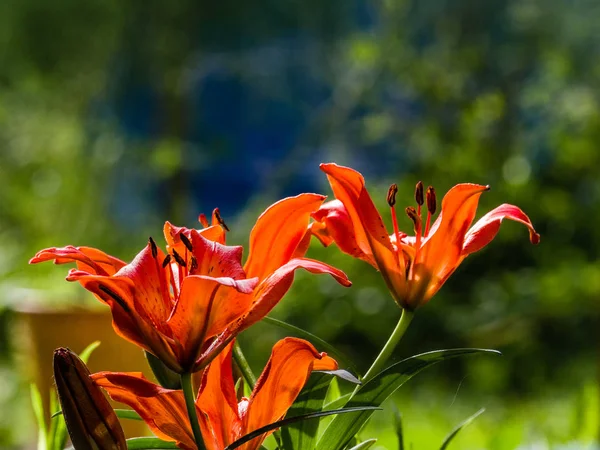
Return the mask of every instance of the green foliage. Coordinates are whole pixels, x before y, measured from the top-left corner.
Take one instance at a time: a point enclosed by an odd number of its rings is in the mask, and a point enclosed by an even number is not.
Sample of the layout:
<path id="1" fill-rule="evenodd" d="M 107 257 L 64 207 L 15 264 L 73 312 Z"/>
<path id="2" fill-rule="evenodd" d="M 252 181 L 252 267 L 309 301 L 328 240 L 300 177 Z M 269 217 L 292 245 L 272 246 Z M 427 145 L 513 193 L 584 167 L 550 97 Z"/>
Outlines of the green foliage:
<path id="1" fill-rule="evenodd" d="M 484 412 L 485 412 L 485 408 L 483 408 L 478 411 L 455 427 L 451 432 L 445 439 L 440 448 L 440 450 L 446 450 L 446 449 L 450 443 L 455 437 L 463 428 L 471 423 L 479 416 Z"/>
<path id="2" fill-rule="evenodd" d="M 286 417 L 292 417 L 323 410 L 324 402 L 331 383 L 334 378 L 330 375 L 322 372 L 317 372 L 312 374 L 302 391 L 286 415 Z M 281 435 L 283 444 L 285 449 L 310 450 L 314 450 L 317 440 L 317 433 L 319 425 L 319 421 L 300 421 L 282 429 Z"/>
<path id="3" fill-rule="evenodd" d="M 403 384 L 423 369 L 442 361 L 464 355 L 480 353 L 500 354 L 496 351 L 481 349 L 456 349 L 452 350 L 442 350 L 414 356 L 395 364 L 376 375 L 369 381 L 358 388 L 346 403 L 346 407 L 353 407 L 365 405 L 379 406 Z M 317 450 L 341 450 L 365 424 L 371 415 L 373 411 L 364 411 L 358 415 L 337 417 L 331 422 L 319 440 Z"/>

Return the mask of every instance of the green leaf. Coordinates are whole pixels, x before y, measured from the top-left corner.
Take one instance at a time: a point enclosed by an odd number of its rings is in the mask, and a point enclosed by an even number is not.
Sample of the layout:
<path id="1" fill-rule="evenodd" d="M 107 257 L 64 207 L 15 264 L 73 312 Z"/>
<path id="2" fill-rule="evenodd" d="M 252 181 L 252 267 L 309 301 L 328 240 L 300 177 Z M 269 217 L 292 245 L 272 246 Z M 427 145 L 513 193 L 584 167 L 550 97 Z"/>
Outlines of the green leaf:
<path id="1" fill-rule="evenodd" d="M 86 364 L 87 364 L 92 353 L 100 346 L 101 342 L 99 341 L 95 341 L 90 344 L 79 354 L 79 358 Z"/>
<path id="2" fill-rule="evenodd" d="M 325 398 L 330 384 L 333 378 L 326 373 L 322 372 L 314 372 L 310 377 L 302 391 L 290 409 L 288 410 L 287 417 L 294 417 L 309 413 L 317 412 L 322 410 Z M 281 430 L 281 436 L 285 448 L 297 450 L 313 450 L 316 444 L 319 421 L 314 420 L 310 421 L 304 421 L 297 422 Z"/>
<path id="3" fill-rule="evenodd" d="M 123 419 L 128 419 L 140 421 L 144 421 L 143 420 L 136 411 L 127 409 L 114 409 L 115 412 L 118 418 Z"/>
<path id="4" fill-rule="evenodd" d="M 144 421 L 143 420 L 136 411 L 127 409 L 114 409 L 115 412 L 118 418 L 125 419 L 129 419 L 133 420 Z M 60 415 L 62 415 L 62 410 L 60 410 L 56 412 L 50 417 L 54 418 Z"/>
<path id="5" fill-rule="evenodd" d="M 377 439 L 370 439 L 365 441 L 364 441 L 355 446 L 350 448 L 349 450 L 365 450 L 369 448 L 377 442 Z"/>
<path id="6" fill-rule="evenodd" d="M 62 411 L 58 410 L 59 417 L 56 418 L 56 413 L 51 416 L 55 420 L 51 420 L 49 436 L 49 450 L 63 450 L 67 441 L 67 432 L 65 420 L 61 415 Z M 52 389 L 50 393 L 50 411 L 56 411 L 59 407 L 58 398 L 54 389 Z"/>
<path id="7" fill-rule="evenodd" d="M 402 421 L 402 417 L 400 413 L 395 404 L 392 404 L 393 408 L 394 426 L 398 440 L 398 450 L 404 450 L 404 441 Z"/>
<path id="8" fill-rule="evenodd" d="M 478 353 L 501 354 L 495 350 L 477 349 L 452 349 L 450 350 L 442 350 L 425 353 L 408 358 L 395 364 L 376 375 L 370 380 L 358 388 L 345 406 L 351 407 L 362 406 L 378 406 L 396 391 L 403 384 L 422 370 L 441 361 L 465 355 Z M 340 416 L 336 417 L 322 435 L 317 446 L 317 450 L 342 450 L 370 417 L 373 411 L 365 411 L 360 414 Z"/>
<path id="9" fill-rule="evenodd" d="M 334 414 L 344 414 L 367 411 L 382 410 L 379 407 L 365 406 L 346 408 L 328 411 L 322 411 L 284 419 L 270 424 L 260 428 L 240 438 L 225 448 L 224 450 L 232 450 L 270 431 L 293 423 L 299 421 L 323 417 Z"/>
<path id="10" fill-rule="evenodd" d="M 174 442 L 165 441 L 155 437 L 140 437 L 136 438 L 131 438 L 126 440 L 128 450 L 158 449 L 176 449 L 178 448 Z"/>
<path id="11" fill-rule="evenodd" d="M 156 379 L 161 386 L 168 389 L 177 390 L 181 389 L 181 383 L 180 376 L 165 365 L 159 358 L 147 351 L 143 351 L 149 365 Z"/>
<path id="12" fill-rule="evenodd" d="M 455 427 L 449 435 L 445 439 L 439 450 L 445 450 L 454 438 L 463 428 L 471 423 L 486 410 L 482 408 Z"/>
<path id="13" fill-rule="evenodd" d="M 38 450 L 47 450 L 47 428 L 45 419 L 44 414 L 42 398 L 38 388 L 36 384 L 30 384 L 30 392 L 31 400 L 34 412 L 38 426 Z"/>
<path id="14" fill-rule="evenodd" d="M 351 396 L 351 393 L 348 393 L 341 396 L 334 400 L 324 406 L 323 410 L 330 410 L 337 409 L 341 408 L 347 403 Z"/>
<path id="15" fill-rule="evenodd" d="M 336 377 L 352 383 L 355 384 L 360 385 L 361 383 L 362 382 L 351 373 L 345 370 L 339 369 L 338 370 L 326 371 L 318 371 L 320 372 L 335 376 Z"/>
<path id="16" fill-rule="evenodd" d="M 356 367 L 346 355 L 324 340 L 305 330 L 283 321 L 267 316 L 262 319 L 263 322 L 271 324 L 292 332 L 302 337 L 315 344 L 319 351 L 326 351 L 340 363 L 349 368 L 354 373 L 359 374 L 359 373 Z"/>

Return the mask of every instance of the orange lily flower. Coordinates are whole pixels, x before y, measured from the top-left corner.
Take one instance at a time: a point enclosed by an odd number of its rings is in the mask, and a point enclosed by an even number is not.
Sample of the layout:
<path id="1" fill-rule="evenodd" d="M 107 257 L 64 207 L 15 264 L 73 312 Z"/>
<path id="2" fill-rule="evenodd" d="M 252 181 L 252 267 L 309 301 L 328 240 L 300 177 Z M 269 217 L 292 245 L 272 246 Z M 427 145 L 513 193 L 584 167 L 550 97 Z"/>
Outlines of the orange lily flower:
<path id="1" fill-rule="evenodd" d="M 77 262 L 78 268 L 69 270 L 67 281 L 77 281 L 111 308 L 114 329 L 118 334 L 155 355 L 175 372 L 182 373 L 200 370 L 239 332 L 263 318 L 278 302 L 290 287 L 296 268 L 303 268 L 313 273 L 328 273 L 344 286 L 350 286 L 349 281 L 343 272 L 323 263 L 302 257 L 306 251 L 305 236 L 310 213 L 318 209 L 325 197 L 315 194 L 303 194 L 276 202 L 260 216 L 250 236 L 250 257 L 243 268 L 241 264 L 242 246 L 224 246 L 224 233 L 218 224 L 201 230 L 174 227 L 167 222 L 164 228 L 168 251 L 166 257 L 152 239 L 129 265 L 98 250 L 85 247 L 50 248 L 38 252 L 30 263 L 52 260 L 56 263 Z M 213 220 L 225 226 L 217 212 Z"/>
<path id="2" fill-rule="evenodd" d="M 394 299 L 401 307 L 411 311 L 427 303 L 468 255 L 481 249 L 494 239 L 504 218 L 522 223 L 528 227 L 532 244 L 537 244 L 540 240 L 528 216 L 516 206 L 504 204 L 489 212 L 469 229 L 474 219 L 480 195 L 490 187 L 476 184 L 457 184 L 443 198 L 441 211 L 436 221 L 431 226 L 431 220 L 436 208 L 435 192 L 430 185 L 425 196 L 422 183 L 418 182 L 415 194 L 418 208 L 410 207 L 405 211 L 414 224 L 415 236 L 409 236 L 398 229 L 395 208 L 396 185 L 392 185 L 388 193 L 388 203 L 391 207 L 394 231 L 390 237 L 366 188 L 363 176 L 353 169 L 330 163 L 319 166 L 327 175 L 336 199 L 324 204 L 312 216 L 315 220 L 308 229 L 327 247 L 334 241 L 342 251 L 367 262 L 380 271 Z M 424 203 L 428 209 L 425 226 L 422 222 L 421 207 Z"/>
<path id="3" fill-rule="evenodd" d="M 212 362 L 204 372 L 196 401 L 196 407 L 203 439 L 207 450 L 222 450 L 243 436 L 264 426 L 282 419 L 295 400 L 313 370 L 336 370 L 338 366 L 336 361 L 324 353 L 319 353 L 309 342 L 296 338 L 286 338 L 275 344 L 268 362 L 257 382 L 250 397 L 237 400 L 232 369 L 232 341 Z M 121 373 L 101 372 L 91 376 L 95 383 L 105 389 L 112 399 L 126 404 L 135 410 L 146 422 L 152 431 L 161 439 L 176 442 L 181 449 L 197 449 L 187 414 L 183 393 L 178 390 L 167 390 L 145 379 L 141 373 Z M 241 446 L 240 450 L 254 450 L 259 448 L 270 432 L 262 435 Z"/>

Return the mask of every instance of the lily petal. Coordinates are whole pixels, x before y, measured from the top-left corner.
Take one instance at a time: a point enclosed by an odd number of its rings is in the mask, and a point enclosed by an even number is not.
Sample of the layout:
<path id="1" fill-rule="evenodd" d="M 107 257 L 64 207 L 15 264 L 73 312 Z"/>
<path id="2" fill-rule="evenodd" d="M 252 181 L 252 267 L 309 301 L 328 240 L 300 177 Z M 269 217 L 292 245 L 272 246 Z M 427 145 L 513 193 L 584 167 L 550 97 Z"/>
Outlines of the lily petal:
<path id="1" fill-rule="evenodd" d="M 293 403 L 313 370 L 336 370 L 338 366 L 337 362 L 325 353 L 319 353 L 312 344 L 301 339 L 295 338 L 285 338 L 276 343 L 272 351 L 271 357 L 257 382 L 249 401 L 243 419 L 243 432 L 246 434 L 268 424 L 281 419 Z M 254 450 L 259 448 L 261 443 L 271 433 L 266 433 L 259 438 L 253 440 L 240 448 L 244 450 Z"/>
<path id="2" fill-rule="evenodd" d="M 289 289 L 293 281 L 295 269 L 302 268 L 314 274 L 330 274 L 336 281 L 344 286 L 348 287 L 352 284 L 345 274 L 340 270 L 322 262 L 306 258 L 295 258 L 277 269 L 267 278 L 258 285 L 253 294 L 253 303 L 248 308 L 248 312 L 241 322 L 241 328 L 238 332 L 261 320 L 273 309 Z"/>
<path id="3" fill-rule="evenodd" d="M 179 361 L 185 370 L 191 370 L 197 358 L 202 345 L 207 339 L 221 330 L 230 322 L 243 314 L 244 310 L 240 311 L 231 308 L 229 301 L 231 295 L 229 291 L 231 287 L 241 293 L 250 294 L 257 283 L 257 279 L 236 280 L 226 277 L 216 278 L 190 275 L 184 279 L 178 301 L 168 322 L 173 335 L 181 345 L 183 354 L 179 355 Z"/>
<path id="4" fill-rule="evenodd" d="M 243 248 L 240 246 L 226 246 L 208 239 L 195 230 L 191 230 L 191 241 L 193 254 L 196 259 L 197 267 L 189 273 L 193 275 L 206 275 L 217 278 L 220 277 L 229 277 L 237 280 L 246 278 L 246 274 L 243 269 L 241 263 Z"/>
<path id="5" fill-rule="evenodd" d="M 76 262 L 78 269 L 93 274 L 109 276 L 114 274 L 123 267 L 126 263 L 97 249 L 89 247 L 75 247 L 70 245 L 62 248 L 48 248 L 40 251 L 28 262 L 31 264 L 52 260 L 57 264 L 63 264 L 72 262 Z"/>
<path id="6" fill-rule="evenodd" d="M 117 276 L 109 277 L 94 275 L 72 269 L 67 277 L 67 281 L 77 281 L 86 289 L 91 292 L 102 302 L 108 304 L 111 310 L 113 328 L 118 335 L 152 353 L 159 358 L 173 370 L 182 371 L 170 347 L 176 343 L 170 338 L 168 328 L 147 321 L 136 309 L 135 292 L 136 288 L 131 279 Z M 167 332 L 166 336 L 159 328 Z"/>
<path id="7" fill-rule="evenodd" d="M 408 303 L 418 302 L 418 305 L 411 304 L 407 305 L 412 308 L 422 305 L 429 300 L 432 296 L 460 264 L 462 251 L 465 236 L 475 216 L 480 195 L 490 188 L 486 186 L 466 183 L 456 185 L 444 196 L 440 215 L 431 229 L 430 234 L 417 254 L 413 269 L 414 277 L 418 282 L 412 284 L 421 292 L 410 292 Z"/>
<path id="8" fill-rule="evenodd" d="M 311 213 L 318 209 L 325 197 L 317 194 L 301 194 L 294 197 L 288 197 L 273 204 L 261 214 L 251 232 L 250 237 L 250 250 L 248 259 L 244 267 L 248 277 L 258 277 L 261 282 L 278 268 L 288 262 L 294 256 L 298 256 L 296 251 L 304 236 L 307 228 Z"/>
<path id="9" fill-rule="evenodd" d="M 503 219 L 509 219 L 524 224 L 529 230 L 531 244 L 538 244 L 540 240 L 540 236 L 535 230 L 528 216 L 519 208 L 513 205 L 507 204 L 503 204 L 486 214 L 467 232 L 462 249 L 462 256 L 464 257 L 481 249 L 491 242 L 498 232 Z"/>
<path id="10" fill-rule="evenodd" d="M 208 450 L 220 450 L 235 441 L 241 432 L 241 421 L 238 415 L 238 408 L 232 371 L 232 353 L 233 341 L 213 361 L 205 371 L 196 401 L 196 405 L 202 412 L 199 417 L 202 434 Z"/>
<path id="11" fill-rule="evenodd" d="M 175 441 L 180 448 L 187 449 L 197 449 L 189 422 L 182 391 L 165 389 L 147 380 L 141 373 L 100 372 L 91 375 L 92 380 L 106 391 L 113 400 L 126 404 L 135 410 L 142 418 L 157 437 L 167 441 Z"/>
<path id="12" fill-rule="evenodd" d="M 406 288 L 404 279 L 405 267 L 404 259 L 397 256 L 382 220 L 366 188 L 364 179 L 360 173 L 352 169 L 330 163 L 319 166 L 327 175 L 335 197 L 343 203 L 352 223 L 357 245 L 361 252 L 366 255 L 372 255 L 378 269 L 381 273 L 391 292 L 397 296 L 402 295 Z M 402 300 L 396 297 L 397 302 Z"/>
<path id="13" fill-rule="evenodd" d="M 311 215 L 315 221 L 310 226 L 310 230 L 315 237 L 326 247 L 335 242 L 341 251 L 349 255 L 367 262 L 377 269 L 377 265 L 371 252 L 365 253 L 358 244 L 354 227 L 350 216 L 343 203 L 339 200 L 334 200 L 324 203 L 316 212 Z"/>

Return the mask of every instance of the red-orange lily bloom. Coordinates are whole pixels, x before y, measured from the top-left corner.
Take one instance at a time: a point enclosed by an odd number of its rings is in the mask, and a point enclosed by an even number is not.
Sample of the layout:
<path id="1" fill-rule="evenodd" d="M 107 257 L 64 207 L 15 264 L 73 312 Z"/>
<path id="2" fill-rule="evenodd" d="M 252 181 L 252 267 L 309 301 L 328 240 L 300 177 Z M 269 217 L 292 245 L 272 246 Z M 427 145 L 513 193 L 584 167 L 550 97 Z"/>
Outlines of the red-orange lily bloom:
<path id="1" fill-rule="evenodd" d="M 232 342 L 216 357 L 204 372 L 196 401 L 196 406 L 204 444 L 208 450 L 222 450 L 244 435 L 283 418 L 304 385 L 313 370 L 336 370 L 338 366 L 336 361 L 324 353 L 319 353 L 309 342 L 296 338 L 285 338 L 274 346 L 270 359 L 258 380 L 249 399 L 243 397 L 238 403 L 232 372 Z M 177 443 L 178 447 L 185 449 L 196 449 L 182 391 L 165 389 L 145 379 L 141 373 L 120 373 L 102 372 L 92 375 L 93 380 L 115 400 L 127 404 L 137 412 L 159 438 Z M 266 433 L 241 446 L 241 450 L 254 450 L 260 448 L 261 444 L 270 433 Z"/>
<path id="2" fill-rule="evenodd" d="M 394 205 L 397 187 L 393 184 L 388 194 L 388 202 L 392 210 L 394 233 L 390 236 L 366 188 L 363 176 L 355 170 L 331 163 L 321 165 L 321 169 L 326 173 L 336 199 L 326 203 L 312 216 L 316 221 L 309 226 L 311 231 L 326 247 L 334 241 L 342 251 L 367 262 L 380 271 L 395 301 L 403 308 L 413 310 L 428 302 L 465 258 L 470 254 L 486 246 L 496 235 L 503 219 L 510 219 L 528 226 L 531 243 L 537 244 L 540 240 L 528 216 L 516 206 L 504 204 L 489 212 L 470 228 L 475 215 L 480 195 L 490 188 L 476 184 L 457 184 L 443 198 L 441 211 L 436 221 L 431 226 L 431 219 L 436 210 L 435 191 L 431 187 L 427 190 L 426 201 L 421 182 L 417 185 L 416 196 L 418 208 L 409 207 L 405 210 L 414 223 L 415 236 L 409 236 L 398 229 Z M 421 205 L 426 204 L 428 211 L 424 227 L 421 218 Z"/>
<path id="3" fill-rule="evenodd" d="M 329 273 L 342 285 L 351 285 L 344 273 L 323 263 L 302 257 L 307 249 L 305 235 L 310 213 L 318 209 L 325 197 L 315 194 L 303 194 L 276 202 L 261 215 L 250 235 L 250 254 L 245 266 L 241 265 L 242 247 L 222 245 L 224 234 L 219 224 L 200 230 L 174 227 L 167 222 L 164 229 L 168 250 L 167 256 L 156 245 L 152 239 L 129 265 L 98 250 L 85 247 L 50 248 L 41 251 L 29 262 L 36 263 L 53 259 L 55 263 L 77 262 L 78 268 L 69 271 L 67 280 L 79 282 L 100 300 L 110 306 L 113 318 L 113 327 L 118 334 L 157 356 L 170 368 L 179 373 L 201 370 L 239 332 L 261 319 L 273 308 L 291 286 L 295 269 L 303 268 L 313 273 Z M 215 221 L 222 223 L 217 213 Z"/>

